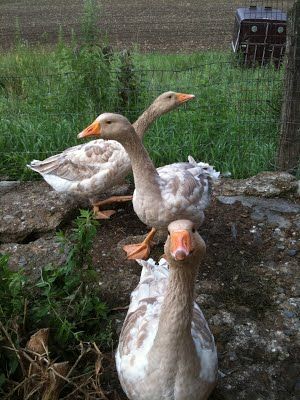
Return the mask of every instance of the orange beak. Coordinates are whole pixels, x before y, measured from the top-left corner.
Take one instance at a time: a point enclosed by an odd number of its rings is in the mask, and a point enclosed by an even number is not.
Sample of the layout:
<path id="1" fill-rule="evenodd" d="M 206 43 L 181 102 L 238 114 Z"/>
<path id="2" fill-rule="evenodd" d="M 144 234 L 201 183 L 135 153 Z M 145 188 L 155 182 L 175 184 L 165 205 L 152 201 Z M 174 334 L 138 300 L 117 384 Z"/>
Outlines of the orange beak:
<path id="1" fill-rule="evenodd" d="M 195 98 L 195 95 L 190 94 L 178 93 L 176 95 L 177 99 L 180 104 L 184 103 Z"/>
<path id="2" fill-rule="evenodd" d="M 92 136 L 100 136 L 101 132 L 101 126 L 99 122 L 95 120 L 94 122 L 77 135 L 78 138 L 82 138 Z"/>
<path id="3" fill-rule="evenodd" d="M 170 249 L 172 257 L 176 260 L 182 261 L 183 260 L 192 252 L 192 248 L 191 237 L 189 232 L 185 230 L 181 230 L 181 231 L 172 232 L 170 235 Z"/>

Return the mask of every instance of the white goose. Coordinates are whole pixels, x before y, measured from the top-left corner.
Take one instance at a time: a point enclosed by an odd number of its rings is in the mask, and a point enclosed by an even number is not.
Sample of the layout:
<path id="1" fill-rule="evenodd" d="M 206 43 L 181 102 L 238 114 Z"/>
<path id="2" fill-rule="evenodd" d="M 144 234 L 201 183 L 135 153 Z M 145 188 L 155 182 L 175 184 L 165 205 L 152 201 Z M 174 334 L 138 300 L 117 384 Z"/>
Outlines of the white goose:
<path id="1" fill-rule="evenodd" d="M 107 192 L 115 192 L 114 188 L 119 185 L 124 183 L 124 180 L 131 170 L 130 160 L 126 152 L 121 144 L 112 140 L 107 141 L 101 140 L 96 140 L 69 148 L 59 154 L 50 157 L 42 161 L 34 160 L 28 165 L 29 168 L 41 174 L 48 184 L 52 186 L 55 191 L 75 195 L 89 199 L 93 206 L 95 217 L 98 219 L 106 219 L 116 212 L 112 210 L 99 211 L 101 206 L 115 202 L 127 201 L 132 199 L 132 196 L 113 196 L 101 201 L 98 199 L 105 196 Z M 138 135 L 142 139 L 145 132 L 156 118 L 176 108 L 182 104 L 194 98 L 194 95 L 173 92 L 169 91 L 161 94 L 139 118 L 133 125 Z"/>
<path id="2" fill-rule="evenodd" d="M 193 221 L 198 229 L 204 219 L 203 210 L 207 207 L 210 201 L 212 188 L 212 181 L 220 175 L 208 164 L 194 162 L 193 157 L 189 157 L 189 162 L 172 164 L 156 169 L 135 130 L 126 118 L 118 114 L 104 113 L 97 117 L 94 122 L 80 133 L 77 137 L 100 136 L 104 139 L 112 139 L 122 143 L 130 158 L 135 182 L 135 190 L 133 196 L 133 207 L 140 220 L 153 228 L 142 243 L 124 246 L 129 259 L 140 259 L 149 257 L 151 241 L 157 230 L 166 230 L 169 223 L 177 219 L 188 219 Z"/>
<path id="3" fill-rule="evenodd" d="M 151 260 L 139 262 L 143 267 L 139 284 L 132 293 L 130 306 L 120 334 L 119 343 L 116 355 L 116 364 L 120 382 L 124 391 L 130 400 L 206 400 L 216 384 L 217 374 L 217 354 L 213 336 L 199 307 L 194 301 L 194 286 L 198 268 L 205 254 L 205 243 L 197 232 L 193 223 L 187 220 L 179 220 L 171 223 L 168 228 L 169 235 L 165 245 L 165 259 L 161 259 L 158 266 Z"/>

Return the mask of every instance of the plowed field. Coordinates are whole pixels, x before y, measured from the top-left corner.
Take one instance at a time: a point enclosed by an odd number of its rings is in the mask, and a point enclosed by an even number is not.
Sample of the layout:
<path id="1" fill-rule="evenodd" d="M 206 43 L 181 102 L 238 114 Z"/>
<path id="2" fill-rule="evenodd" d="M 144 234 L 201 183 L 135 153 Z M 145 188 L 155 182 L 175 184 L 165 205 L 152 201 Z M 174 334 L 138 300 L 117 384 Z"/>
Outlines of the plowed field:
<path id="1" fill-rule="evenodd" d="M 228 49 L 230 45 L 235 9 L 243 3 L 239 0 L 228 1 L 224 0 L 190 0 L 186 1 L 174 0 L 122 0 L 111 0 L 102 2 L 98 26 L 107 34 L 112 45 L 118 48 L 122 48 L 137 44 L 141 51 L 148 52 L 156 51 L 165 52 L 190 52 L 209 49 Z M 68 38 L 72 29 L 78 32 L 82 23 L 83 1 L 77 0 L 47 0 L 43 1 L 35 0 L 12 1 L 2 0 L 0 4 L 0 39 L 2 47 L 9 47 L 13 42 L 16 30 L 16 25 L 20 26 L 22 36 L 31 43 L 52 43 L 56 41 L 59 28 L 62 27 Z M 265 2 L 276 6 L 283 6 L 294 1 L 290 0 L 283 2 Z"/>

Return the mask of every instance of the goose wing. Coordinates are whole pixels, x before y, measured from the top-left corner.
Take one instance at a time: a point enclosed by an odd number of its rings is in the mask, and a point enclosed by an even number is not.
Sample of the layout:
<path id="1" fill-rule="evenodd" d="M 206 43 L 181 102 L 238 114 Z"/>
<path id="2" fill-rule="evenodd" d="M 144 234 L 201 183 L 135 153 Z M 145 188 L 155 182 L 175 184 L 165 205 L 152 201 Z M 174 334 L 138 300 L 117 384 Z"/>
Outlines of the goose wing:
<path id="1" fill-rule="evenodd" d="M 192 320 L 191 331 L 193 339 L 199 359 L 206 361 L 201 365 L 200 377 L 206 381 L 210 382 L 214 382 L 217 375 L 217 352 L 213 336 L 210 330 L 206 320 L 198 304 L 194 301 L 193 315 Z"/>
<path id="2" fill-rule="evenodd" d="M 42 161 L 34 160 L 28 165 L 29 168 L 41 174 L 46 181 L 56 190 L 61 192 L 66 191 L 75 191 L 83 187 L 87 192 L 95 188 L 96 182 L 99 190 L 105 189 L 105 185 L 114 186 L 111 184 L 123 179 L 130 170 L 130 161 L 122 145 L 115 141 L 106 141 L 99 139 L 84 144 L 71 147 L 59 154 L 50 157 Z"/>
<path id="3" fill-rule="evenodd" d="M 160 312 L 167 284 L 169 272 L 166 260 L 161 259 L 158 265 L 151 259 L 146 261 L 142 260 L 137 261 L 143 267 L 139 284 L 133 292 L 132 291 L 130 306 L 120 335 L 118 348 L 116 354 L 116 364 L 121 384 L 128 396 L 134 389 L 134 383 L 145 375 L 148 362 L 147 356 L 152 346 L 158 327 Z M 126 385 L 123 377 L 126 372 Z"/>
<path id="4" fill-rule="evenodd" d="M 113 163 L 116 154 L 124 148 L 117 141 L 106 141 L 99 139 L 83 144 L 71 147 L 65 150 L 61 153 L 50 157 L 42 161 L 34 160 L 29 164 L 29 168 L 41 174 L 41 175 L 48 174 L 56 175 L 60 177 L 71 181 L 85 179 L 92 177 L 101 167 L 107 167 L 107 163 Z"/>
<path id="5" fill-rule="evenodd" d="M 154 262 L 153 258 L 146 261 L 142 260 L 136 260 L 143 267 L 139 284 L 131 294 L 130 305 L 120 336 L 119 350 L 121 354 L 127 354 L 131 346 L 128 346 L 128 342 L 132 340 L 139 340 L 139 336 L 143 328 L 140 324 L 141 320 L 147 316 L 148 321 L 156 319 L 158 320 L 160 309 L 167 284 L 169 274 L 168 265 L 165 259 L 161 259 L 158 265 Z"/>

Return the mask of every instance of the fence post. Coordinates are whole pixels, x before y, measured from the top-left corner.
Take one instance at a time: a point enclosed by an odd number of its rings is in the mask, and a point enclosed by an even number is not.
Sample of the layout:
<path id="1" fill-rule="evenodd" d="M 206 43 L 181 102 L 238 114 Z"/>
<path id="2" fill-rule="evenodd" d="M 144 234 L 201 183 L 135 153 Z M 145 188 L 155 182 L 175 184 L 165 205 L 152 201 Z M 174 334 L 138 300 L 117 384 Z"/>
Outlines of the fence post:
<path id="1" fill-rule="evenodd" d="M 281 115 L 281 119 L 280 142 L 277 157 L 277 169 L 294 173 L 299 168 L 300 148 L 300 0 L 296 0 L 289 16 L 288 23 L 287 52 L 287 57 L 285 77 L 284 88 L 284 96 Z"/>

